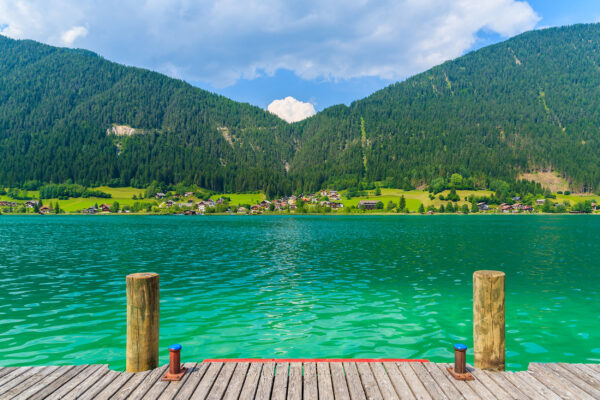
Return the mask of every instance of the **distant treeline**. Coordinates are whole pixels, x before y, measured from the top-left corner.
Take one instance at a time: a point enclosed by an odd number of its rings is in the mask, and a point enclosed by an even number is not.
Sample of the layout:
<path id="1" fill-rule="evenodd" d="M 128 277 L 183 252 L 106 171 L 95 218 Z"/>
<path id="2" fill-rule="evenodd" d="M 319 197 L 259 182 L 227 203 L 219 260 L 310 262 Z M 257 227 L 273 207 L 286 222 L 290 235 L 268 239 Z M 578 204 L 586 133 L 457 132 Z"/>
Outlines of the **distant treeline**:
<path id="1" fill-rule="evenodd" d="M 102 191 L 94 189 L 90 189 L 78 184 L 47 184 L 39 187 L 39 199 L 52 199 L 56 198 L 61 199 L 68 199 L 69 197 L 80 198 L 98 197 L 101 198 L 111 198 L 111 194 L 106 193 Z"/>

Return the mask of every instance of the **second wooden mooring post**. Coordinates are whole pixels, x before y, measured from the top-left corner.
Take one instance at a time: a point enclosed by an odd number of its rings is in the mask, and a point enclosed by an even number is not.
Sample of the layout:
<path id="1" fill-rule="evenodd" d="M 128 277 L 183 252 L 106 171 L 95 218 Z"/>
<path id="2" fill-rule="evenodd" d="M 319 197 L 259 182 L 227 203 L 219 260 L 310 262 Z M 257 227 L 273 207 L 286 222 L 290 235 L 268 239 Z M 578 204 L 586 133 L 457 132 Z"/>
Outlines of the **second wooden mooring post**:
<path id="1" fill-rule="evenodd" d="M 159 323 L 159 275 L 155 273 L 137 273 L 126 276 L 127 308 L 127 333 L 126 372 L 139 372 L 153 369 L 158 367 Z"/>
<path id="2" fill-rule="evenodd" d="M 473 319 L 474 363 L 475 368 L 488 370 L 505 371 L 505 272 L 483 270 L 474 272 L 473 279 Z"/>

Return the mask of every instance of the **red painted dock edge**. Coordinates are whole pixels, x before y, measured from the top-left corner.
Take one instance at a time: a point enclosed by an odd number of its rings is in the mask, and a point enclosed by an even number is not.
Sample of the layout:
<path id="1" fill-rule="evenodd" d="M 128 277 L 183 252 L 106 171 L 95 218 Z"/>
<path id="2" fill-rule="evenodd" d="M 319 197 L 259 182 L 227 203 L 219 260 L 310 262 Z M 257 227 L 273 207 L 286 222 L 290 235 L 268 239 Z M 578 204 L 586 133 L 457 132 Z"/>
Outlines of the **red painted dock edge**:
<path id="1" fill-rule="evenodd" d="M 386 359 L 367 359 L 363 358 L 355 359 L 279 359 L 243 358 L 238 359 L 206 359 L 202 361 L 207 363 L 214 362 L 220 362 L 224 363 L 233 362 L 300 362 L 304 363 L 313 362 L 420 362 L 422 363 L 430 361 L 426 359 L 392 359 L 394 358 Z"/>

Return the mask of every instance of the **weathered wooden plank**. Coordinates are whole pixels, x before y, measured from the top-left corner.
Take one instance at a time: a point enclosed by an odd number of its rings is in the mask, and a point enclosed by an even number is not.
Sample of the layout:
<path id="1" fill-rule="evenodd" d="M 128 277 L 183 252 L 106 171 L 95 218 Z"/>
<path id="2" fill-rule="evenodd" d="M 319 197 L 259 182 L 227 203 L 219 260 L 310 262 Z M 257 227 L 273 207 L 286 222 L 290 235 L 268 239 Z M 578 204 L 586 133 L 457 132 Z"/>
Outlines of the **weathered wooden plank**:
<path id="1" fill-rule="evenodd" d="M 184 363 L 182 366 L 188 370 L 186 372 L 180 381 L 176 381 L 170 382 L 165 389 L 160 395 L 159 400 L 172 400 L 183 386 L 185 386 L 187 381 L 195 370 L 197 363 L 190 362 L 192 363 Z"/>
<path id="2" fill-rule="evenodd" d="M 268 400 L 270 397 L 274 377 L 275 363 L 271 362 L 266 362 L 268 363 L 264 363 L 259 380 L 257 389 L 255 399 L 260 400 Z"/>
<path id="3" fill-rule="evenodd" d="M 86 371 L 86 374 L 82 374 L 66 384 L 53 393 L 53 399 L 61 399 L 65 400 L 77 398 L 82 393 L 110 372 L 107 365 L 96 365 L 97 368 Z"/>
<path id="4" fill-rule="evenodd" d="M 549 369 L 537 364 L 531 363 L 529 366 L 528 371 L 532 376 L 548 387 L 562 398 L 571 399 L 592 399 L 592 397 L 574 385 L 571 384 L 555 374 Z"/>
<path id="5" fill-rule="evenodd" d="M 498 397 L 489 390 L 482 382 L 476 379 L 471 381 L 465 381 L 465 384 L 471 388 L 475 392 L 479 395 L 481 399 L 498 399 Z M 467 366 L 467 371 L 473 372 L 473 368 Z"/>
<path id="6" fill-rule="evenodd" d="M 546 366 L 553 371 L 558 375 L 562 376 L 573 384 L 577 386 L 596 399 L 600 399 L 600 390 L 594 387 L 594 381 L 589 379 L 585 374 L 581 373 L 576 369 L 572 370 L 556 364 L 547 364 Z"/>
<path id="7" fill-rule="evenodd" d="M 528 385 L 536 390 L 543 397 L 538 397 L 541 398 L 551 400 L 558 400 L 562 398 L 545 385 L 535 378 L 527 371 L 521 371 L 513 374 L 513 376 L 516 381 L 520 381 Z"/>
<path id="8" fill-rule="evenodd" d="M 135 373 L 125 373 L 128 374 L 133 374 L 133 375 L 111 398 L 111 400 L 122 400 L 127 399 L 132 392 L 138 387 L 140 383 L 144 381 L 148 375 L 153 371 L 151 370 Z"/>
<path id="9" fill-rule="evenodd" d="M 343 364 L 346 375 L 347 382 L 351 400 L 366 400 L 366 395 L 363 388 L 357 368 L 356 363 L 352 362 L 344 362 Z"/>
<path id="10" fill-rule="evenodd" d="M 369 400 L 381 400 L 382 396 L 368 363 L 358 362 L 356 364 L 357 368 L 363 388 L 365 392 L 366 398 Z"/>
<path id="11" fill-rule="evenodd" d="M 600 364 L 583 364 L 590 368 L 598 372 L 600 372 Z"/>
<path id="12" fill-rule="evenodd" d="M 379 388 L 380 393 L 384 400 L 400 400 L 389 377 L 382 363 L 378 362 L 373 362 L 369 364 L 369 368 L 370 367 L 376 382 Z"/>
<path id="13" fill-rule="evenodd" d="M 276 400 L 285 400 L 287 395 L 288 382 L 289 370 L 289 363 L 285 362 L 280 362 L 276 364 L 276 369 L 274 382 L 272 392 L 271 399 Z"/>
<path id="14" fill-rule="evenodd" d="M 505 372 L 503 375 L 505 379 L 511 383 L 514 386 L 519 389 L 520 392 L 524 394 L 530 399 L 534 399 L 544 398 L 541 392 L 540 394 L 537 389 L 529 384 L 530 383 L 525 382 L 519 378 L 512 372 Z"/>
<path id="15" fill-rule="evenodd" d="M 34 367 L 18 367 L 6 374 L 2 377 L 0 377 L 0 391 L 2 387 L 4 384 L 11 382 L 18 377 L 27 374 L 31 373 L 30 372 Z M 35 367 L 36 368 L 38 369 L 42 367 Z"/>
<path id="16" fill-rule="evenodd" d="M 422 400 L 428 399 L 432 399 L 430 394 L 425 387 L 415 372 L 410 366 L 408 362 L 400 362 L 395 364 L 402 375 L 417 399 Z"/>
<path id="17" fill-rule="evenodd" d="M 167 381 L 163 381 L 162 378 L 168 371 L 169 366 L 166 366 L 166 368 L 163 372 L 148 389 L 144 395 L 144 400 L 155 400 L 162 395 L 162 393 L 168 386 L 171 382 Z"/>
<path id="18" fill-rule="evenodd" d="M 30 375 L 15 378 L 12 382 L 8 382 L 0 388 L 0 398 L 4 398 L 9 399 L 17 395 L 29 387 L 33 385 L 39 381 L 44 377 L 59 368 L 56 366 L 47 366 L 45 367 L 34 368 Z"/>
<path id="19" fill-rule="evenodd" d="M 0 369 L 0 377 L 1 377 L 8 374 L 17 369 L 17 367 L 3 367 L 1 368 Z"/>
<path id="20" fill-rule="evenodd" d="M 224 363 L 220 362 L 215 362 L 210 364 L 208 369 L 199 383 L 196 389 L 192 394 L 191 398 L 201 400 L 206 399 L 210 391 L 220 372 L 223 367 Z"/>
<path id="21" fill-rule="evenodd" d="M 75 375 L 70 379 L 54 389 L 51 394 L 53 399 L 60 399 L 66 394 L 76 387 L 82 382 L 89 378 L 92 374 L 101 372 L 108 373 L 108 366 L 95 364 L 96 365 L 90 365 L 85 368 Z M 40 394 L 36 394 L 36 398 L 40 396 Z"/>
<path id="22" fill-rule="evenodd" d="M 302 400 L 302 363 L 298 362 L 291 362 L 290 365 L 289 379 L 288 386 L 288 393 L 287 400 Z"/>
<path id="23" fill-rule="evenodd" d="M 597 382 L 597 386 L 596 387 L 600 388 L 600 371 L 598 371 L 598 372 L 591 368 L 586 364 L 568 364 L 576 368 L 583 373 L 587 374 L 590 378 L 596 382 Z"/>
<path id="24" fill-rule="evenodd" d="M 386 362 L 382 364 L 385 368 L 389 378 L 397 394 L 401 399 L 412 400 L 416 399 L 406 380 L 402 374 L 399 370 L 397 365 L 392 362 Z"/>
<path id="25" fill-rule="evenodd" d="M 409 365 L 413 370 L 425 387 L 430 394 L 434 399 L 441 399 L 448 400 L 448 397 L 444 393 L 439 385 L 435 381 L 424 367 L 423 363 L 417 362 L 408 362 Z"/>
<path id="26" fill-rule="evenodd" d="M 227 389 L 224 396 L 224 400 L 236 400 L 239 398 L 250 364 L 251 363 L 245 362 L 239 362 L 236 366 Z"/>
<path id="27" fill-rule="evenodd" d="M 263 363 L 251 363 L 243 386 L 240 395 L 240 399 L 254 399 L 257 390 L 258 384 L 261 374 Z"/>
<path id="28" fill-rule="evenodd" d="M 18 400 L 26 400 L 40 391 L 54 381 L 58 379 L 65 374 L 70 370 L 74 368 L 74 366 L 62 366 L 64 367 L 59 367 L 32 385 L 29 386 L 22 390 L 11 399 Z"/>
<path id="29" fill-rule="evenodd" d="M 345 400 L 350 399 L 350 396 L 343 366 L 342 362 L 334 362 L 330 363 L 330 367 L 333 387 L 335 399 L 340 399 Z"/>
<path id="30" fill-rule="evenodd" d="M 125 373 L 121 372 L 121 373 L 107 385 L 101 391 L 89 398 L 93 398 L 95 400 L 105 400 L 109 399 L 119 391 L 130 379 L 134 377 L 135 373 Z"/>
<path id="31" fill-rule="evenodd" d="M 561 371 L 566 371 L 579 379 L 584 382 L 589 388 L 589 389 L 584 386 L 579 385 L 578 386 L 590 394 L 600 399 L 600 382 L 590 375 L 583 370 L 579 369 L 576 365 L 562 363 L 558 363 L 553 365 L 552 367 L 557 373 L 561 373 Z"/>
<path id="32" fill-rule="evenodd" d="M 552 364 L 540 363 L 530 363 L 528 369 L 530 371 L 542 372 L 548 375 L 549 379 L 553 378 L 556 386 L 562 386 L 567 392 L 572 393 L 581 398 L 586 399 L 595 398 L 577 385 L 585 383 L 572 376 L 567 377 L 565 373 L 557 373 L 553 368 Z"/>
<path id="33" fill-rule="evenodd" d="M 184 385 L 180 389 L 177 393 L 175 397 L 176 400 L 189 400 L 208 369 L 212 363 L 199 363 L 190 373 L 188 378 Z"/>
<path id="34" fill-rule="evenodd" d="M 462 399 L 464 398 L 461 392 L 450 382 L 448 372 L 444 373 L 433 363 L 423 363 L 422 365 L 427 371 L 435 381 L 448 398 L 453 399 Z"/>
<path id="35" fill-rule="evenodd" d="M 470 382 L 477 382 L 479 385 L 473 385 L 475 390 L 480 391 L 484 388 L 495 398 L 501 400 L 510 400 L 511 398 L 508 393 L 504 390 L 493 380 L 481 370 L 473 368 L 467 367 L 468 371 L 475 377 L 475 381 Z"/>
<path id="36" fill-rule="evenodd" d="M 21 382 L 38 373 L 45 367 L 23 367 L 17 369 L 6 375 L 0 383 L 0 394 L 2 394 Z"/>
<path id="37" fill-rule="evenodd" d="M 318 400 L 318 384 L 317 379 L 316 364 L 311 362 L 307 363 L 304 363 L 304 370 L 303 393 L 303 398 L 306 400 Z"/>
<path id="38" fill-rule="evenodd" d="M 511 382 L 505 378 L 510 373 L 506 372 L 496 372 L 480 371 L 485 374 L 507 393 L 511 399 L 524 400 L 529 400 L 529 397 L 525 394 L 517 387 Z"/>
<path id="39" fill-rule="evenodd" d="M 221 400 L 226 390 L 237 364 L 238 363 L 230 362 L 224 365 L 219 374 L 208 394 L 207 399 L 210 400 Z"/>
<path id="40" fill-rule="evenodd" d="M 141 399 L 145 398 L 145 395 L 150 389 L 166 372 L 168 368 L 168 365 L 164 365 L 164 366 L 151 370 L 131 393 L 129 398 L 134 399 Z"/>
<path id="41" fill-rule="evenodd" d="M 85 370 L 89 369 L 89 365 L 80 365 L 74 367 L 59 378 L 45 384 L 43 388 L 33 395 L 30 395 L 28 399 L 31 400 L 39 400 L 44 399 L 48 397 L 57 390 L 79 374 L 83 374 Z"/>
<path id="42" fill-rule="evenodd" d="M 447 369 L 450 365 L 445 363 L 426 363 L 438 369 L 443 376 L 455 387 L 466 400 L 480 400 L 481 396 L 476 393 L 465 381 L 458 380 L 453 378 L 449 373 Z"/>
<path id="43" fill-rule="evenodd" d="M 98 380 L 91 385 L 85 387 L 78 395 L 74 395 L 74 392 L 69 393 L 65 398 L 69 399 L 88 400 L 95 398 L 98 393 L 99 393 L 122 374 L 115 371 L 109 370 L 108 373 Z"/>
<path id="44" fill-rule="evenodd" d="M 330 366 L 328 362 L 317 362 L 317 374 L 318 394 L 320 400 L 334 400 L 334 394 L 332 380 L 331 375 Z"/>

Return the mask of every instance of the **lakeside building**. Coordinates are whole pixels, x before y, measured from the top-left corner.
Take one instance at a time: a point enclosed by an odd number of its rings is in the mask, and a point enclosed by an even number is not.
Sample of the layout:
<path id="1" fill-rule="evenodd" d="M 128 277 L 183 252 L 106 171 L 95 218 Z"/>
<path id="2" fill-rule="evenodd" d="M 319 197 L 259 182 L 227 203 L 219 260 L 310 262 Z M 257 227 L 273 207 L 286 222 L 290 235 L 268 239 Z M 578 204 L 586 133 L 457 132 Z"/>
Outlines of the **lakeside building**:
<path id="1" fill-rule="evenodd" d="M 358 204 L 358 208 L 363 208 L 366 210 L 372 210 L 376 208 L 378 202 L 380 201 L 361 200 Z"/>

